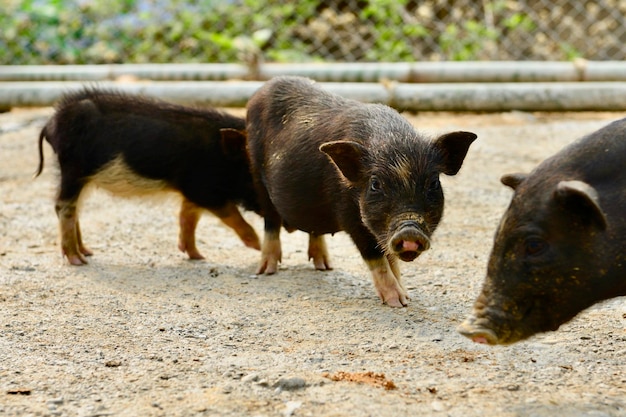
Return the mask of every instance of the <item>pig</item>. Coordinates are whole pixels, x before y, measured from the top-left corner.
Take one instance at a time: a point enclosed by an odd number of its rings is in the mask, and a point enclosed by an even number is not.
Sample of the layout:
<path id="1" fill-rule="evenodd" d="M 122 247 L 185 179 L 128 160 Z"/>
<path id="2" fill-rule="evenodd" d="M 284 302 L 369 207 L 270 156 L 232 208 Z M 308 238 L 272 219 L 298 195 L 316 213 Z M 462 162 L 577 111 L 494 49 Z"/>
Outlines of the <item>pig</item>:
<path id="1" fill-rule="evenodd" d="M 261 260 L 256 274 L 274 274 L 282 255 L 279 233 L 282 224 L 289 232 L 298 229 L 309 234 L 308 255 L 317 270 L 328 270 L 332 268 L 323 235 L 344 231 L 351 237 L 371 272 L 376 289 L 384 304 L 395 307 L 406 306 L 409 297 L 401 279 L 397 260 L 412 261 L 431 247 L 431 236 L 442 218 L 444 198 L 439 178 L 440 174 L 455 175 L 459 170 L 471 144 L 477 136 L 469 132 L 451 132 L 431 141 L 418 134 L 408 121 L 390 107 L 379 104 L 365 104 L 327 92 L 309 79 L 300 77 L 275 77 L 254 93 L 247 105 L 248 150 L 252 174 L 265 223 Z"/>
<path id="2" fill-rule="evenodd" d="M 41 175 L 44 163 L 42 144 L 44 137 L 56 153 L 60 169 L 60 183 L 55 205 L 60 227 L 62 253 L 72 265 L 87 264 L 86 256 L 92 255 L 92 251 L 83 244 L 77 211 L 83 191 L 87 185 L 96 185 L 114 194 L 127 197 L 140 196 L 172 191 L 182 196 L 179 220 L 180 229 L 178 248 L 192 259 L 204 259 L 196 247 L 195 230 L 202 211 L 207 210 L 217 216 L 226 225 L 233 229 L 246 246 L 260 250 L 260 241 L 252 226 L 241 216 L 238 206 L 260 213 L 246 153 L 245 119 L 213 109 L 191 108 L 141 96 L 94 89 L 84 89 L 64 96 L 57 105 L 55 113 L 43 128 L 39 137 L 39 166 L 35 176 Z"/>
<path id="3" fill-rule="evenodd" d="M 478 343 L 508 345 L 521 341 L 541 332 L 554 331 L 593 304 L 611 298 L 626 295 L 626 171 L 624 167 L 626 159 L 626 118 L 611 124 L 572 143 L 542 162 L 529 174 L 509 174 L 502 177 L 501 182 L 514 190 L 512 199 L 499 224 L 488 263 L 486 277 L 481 293 L 475 301 L 473 311 L 458 329 L 460 333 Z"/>

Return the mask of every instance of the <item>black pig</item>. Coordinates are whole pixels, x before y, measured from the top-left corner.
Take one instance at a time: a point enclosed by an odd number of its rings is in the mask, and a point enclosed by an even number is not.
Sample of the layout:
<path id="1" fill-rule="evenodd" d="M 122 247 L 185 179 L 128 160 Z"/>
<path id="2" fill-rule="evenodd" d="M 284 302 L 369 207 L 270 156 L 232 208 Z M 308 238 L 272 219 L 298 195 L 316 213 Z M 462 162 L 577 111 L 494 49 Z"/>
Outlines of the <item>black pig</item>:
<path id="1" fill-rule="evenodd" d="M 477 135 L 467 132 L 455 132 L 444 135 L 431 142 L 418 135 L 412 126 L 394 110 L 384 105 L 364 104 L 326 92 L 309 79 L 297 77 L 277 77 L 267 83 L 253 95 L 248 104 L 247 126 L 250 163 L 260 205 L 265 217 L 265 235 L 262 247 L 262 258 L 257 273 L 275 274 L 281 255 L 279 235 L 281 224 L 288 230 L 299 229 L 310 234 L 308 254 L 317 270 L 331 269 L 323 234 L 345 231 L 350 235 L 372 273 L 375 286 L 382 301 L 391 306 L 401 307 L 407 304 L 408 294 L 401 282 L 397 258 L 410 262 L 431 246 L 430 238 L 442 217 L 444 198 L 439 179 L 440 173 L 455 175 L 459 170 L 468 150 Z"/>
<path id="2" fill-rule="evenodd" d="M 95 184 L 115 194 L 125 196 L 139 196 L 165 191 L 173 191 L 182 195 L 180 218 L 179 249 L 193 259 L 203 259 L 195 244 L 195 229 L 203 208 L 209 210 L 235 231 L 247 247 L 260 249 L 259 239 L 253 228 L 243 219 L 236 205 L 259 212 L 245 149 L 245 119 L 212 109 L 196 109 L 138 96 L 88 89 L 64 96 L 57 106 L 57 111 L 42 130 L 39 139 L 40 162 L 36 177 L 43 169 L 42 141 L 45 137 L 57 155 L 60 168 L 60 185 L 55 207 L 59 219 L 62 251 L 72 265 L 82 265 L 92 253 L 82 242 L 77 210 L 80 196 L 86 185 Z"/>
<path id="3" fill-rule="evenodd" d="M 481 293 L 475 302 L 473 312 L 459 328 L 461 333 L 477 342 L 492 344 L 511 344 L 525 339 L 537 333 L 556 330 L 583 310 L 600 301 L 626 294 L 626 119 L 621 119 L 575 142 L 541 163 L 529 174 L 512 174 L 503 176 L 501 182 L 515 190 L 511 203 L 499 224 L 488 266 L 486 279 Z"/>

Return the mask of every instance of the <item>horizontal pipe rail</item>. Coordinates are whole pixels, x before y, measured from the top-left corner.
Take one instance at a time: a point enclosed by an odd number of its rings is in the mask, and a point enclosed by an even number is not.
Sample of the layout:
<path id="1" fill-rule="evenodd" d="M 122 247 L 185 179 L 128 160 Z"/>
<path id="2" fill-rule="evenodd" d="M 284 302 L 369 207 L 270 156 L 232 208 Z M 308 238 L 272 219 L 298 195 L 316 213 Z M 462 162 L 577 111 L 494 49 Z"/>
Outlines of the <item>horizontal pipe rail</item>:
<path id="1" fill-rule="evenodd" d="M 292 64 L 263 63 L 254 69 L 238 64 L 120 64 L 98 65 L 47 65 L 43 66 L 15 65 L 0 66 L 0 81 L 102 81 L 123 78 L 145 79 L 159 81 L 221 81 L 234 79 L 263 81 L 279 75 L 298 75 L 329 82 L 377 82 L 388 80 L 409 83 L 492 82 L 569 82 L 626 81 L 626 61 L 588 61 L 579 59 L 569 62 L 503 61 L 389 63 L 314 63 Z"/>
<path id="2" fill-rule="evenodd" d="M 489 112 L 519 110 L 524 111 L 626 111 L 626 82 L 601 82 L 499 83 L 463 83 L 419 84 L 392 82 L 376 83 L 325 82 L 320 84 L 327 89 L 343 96 L 364 102 L 384 103 L 401 110 L 418 111 L 484 111 Z M 101 82 L 93 83 L 71 82 L 0 82 L 0 108 L 46 106 L 53 105 L 63 94 L 87 87 L 94 87 L 156 97 L 165 100 L 184 104 L 221 107 L 244 107 L 251 95 L 263 84 L 258 81 L 202 81 L 164 82 Z"/>

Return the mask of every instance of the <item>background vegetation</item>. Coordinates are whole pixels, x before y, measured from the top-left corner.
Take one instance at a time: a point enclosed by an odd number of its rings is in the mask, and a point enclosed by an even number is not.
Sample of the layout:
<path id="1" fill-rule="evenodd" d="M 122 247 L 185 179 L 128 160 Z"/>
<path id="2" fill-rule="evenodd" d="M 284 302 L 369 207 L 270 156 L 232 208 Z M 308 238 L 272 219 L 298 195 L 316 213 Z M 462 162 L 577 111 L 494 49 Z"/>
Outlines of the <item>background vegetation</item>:
<path id="1" fill-rule="evenodd" d="M 535 1 L 487 0 L 477 2 L 470 0 L 303 0 L 291 2 L 275 0 L 1 0 L 0 17 L 0 64 L 59 64 L 241 62 L 251 59 L 250 53 L 262 51 L 264 60 L 282 62 L 345 61 L 357 62 L 386 61 L 516 59 L 569 59 L 582 55 L 590 59 L 598 59 L 585 53 L 584 48 L 594 37 L 586 36 L 586 25 L 592 25 L 602 43 L 612 43 L 612 38 L 601 37 L 604 32 L 626 37 L 623 32 L 616 33 L 615 19 L 619 19 L 620 10 L 608 4 L 620 0 L 607 0 L 607 10 L 592 9 L 572 0 L 556 0 L 549 11 L 536 8 Z M 623 49 L 623 43 L 617 39 L 615 52 Z M 592 44 L 592 51 L 602 51 L 601 45 Z M 546 34 L 543 21 L 554 32 Z"/>

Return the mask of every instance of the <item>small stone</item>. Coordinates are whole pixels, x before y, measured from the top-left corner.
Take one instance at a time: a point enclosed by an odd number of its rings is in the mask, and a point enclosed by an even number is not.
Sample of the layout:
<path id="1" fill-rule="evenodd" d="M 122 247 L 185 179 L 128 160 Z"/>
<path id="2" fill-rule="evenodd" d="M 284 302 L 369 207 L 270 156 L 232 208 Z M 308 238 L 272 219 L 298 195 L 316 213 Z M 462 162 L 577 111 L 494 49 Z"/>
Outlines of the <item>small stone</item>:
<path id="1" fill-rule="evenodd" d="M 297 409 L 301 407 L 303 402 L 299 401 L 288 401 L 286 404 L 286 408 L 283 414 L 286 417 L 291 417 Z"/>
<path id="2" fill-rule="evenodd" d="M 120 367 L 121 365 L 121 361 L 117 360 L 110 360 L 106 362 L 105 361 L 105 366 L 108 367 Z"/>
<path id="3" fill-rule="evenodd" d="M 255 373 L 251 373 L 241 378 L 241 381 L 245 383 L 251 382 L 255 382 L 259 380 L 259 375 Z"/>
<path id="4" fill-rule="evenodd" d="M 304 388 L 306 386 L 306 382 L 303 378 L 297 377 L 293 377 L 291 378 L 281 378 L 273 385 L 276 387 L 281 388 L 281 390 L 285 390 L 290 391 Z"/>
<path id="5" fill-rule="evenodd" d="M 445 406 L 439 401 L 433 401 L 431 404 L 431 408 L 435 411 L 440 412 L 445 410 Z"/>
<path id="6" fill-rule="evenodd" d="M 52 398 L 46 401 L 48 402 L 46 403 L 58 405 L 62 405 L 64 403 L 64 399 L 62 397 L 58 397 L 56 398 Z"/>

